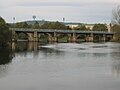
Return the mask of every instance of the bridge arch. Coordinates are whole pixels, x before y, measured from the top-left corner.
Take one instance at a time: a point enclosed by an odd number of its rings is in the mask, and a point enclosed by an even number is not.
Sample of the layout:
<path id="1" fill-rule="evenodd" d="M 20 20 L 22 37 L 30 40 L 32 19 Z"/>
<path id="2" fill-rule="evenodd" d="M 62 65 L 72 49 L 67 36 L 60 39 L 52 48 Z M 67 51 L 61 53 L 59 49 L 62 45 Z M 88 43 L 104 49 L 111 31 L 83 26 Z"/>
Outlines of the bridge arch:
<path id="1" fill-rule="evenodd" d="M 94 35 L 93 37 L 93 41 L 96 42 L 103 41 L 100 39 L 102 39 L 101 35 Z"/>
<path id="2" fill-rule="evenodd" d="M 38 33 L 38 41 L 43 42 L 48 42 L 48 34 L 46 33 Z"/>
<path id="3" fill-rule="evenodd" d="M 78 36 L 77 34 L 76 40 L 77 42 L 81 42 L 86 41 L 86 35 L 84 34 L 79 34 Z"/>
<path id="4" fill-rule="evenodd" d="M 26 40 L 28 41 L 28 36 L 30 36 L 25 32 L 18 32 L 20 33 L 16 33 L 15 38 L 15 40 L 19 41 L 23 41 Z"/>

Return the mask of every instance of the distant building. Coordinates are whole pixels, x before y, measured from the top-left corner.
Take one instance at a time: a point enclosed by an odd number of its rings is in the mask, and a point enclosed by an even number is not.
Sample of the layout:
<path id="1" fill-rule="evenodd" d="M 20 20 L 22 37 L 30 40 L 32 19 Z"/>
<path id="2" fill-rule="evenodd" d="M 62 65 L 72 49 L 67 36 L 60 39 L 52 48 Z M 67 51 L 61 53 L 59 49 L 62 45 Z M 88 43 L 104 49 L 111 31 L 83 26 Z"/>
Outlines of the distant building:
<path id="1" fill-rule="evenodd" d="M 86 28 L 89 28 L 91 31 L 93 29 L 94 25 L 95 24 L 85 24 Z"/>
<path id="2" fill-rule="evenodd" d="M 83 24 L 81 23 L 65 23 L 65 25 L 71 27 L 69 28 L 73 29 Z"/>
<path id="3" fill-rule="evenodd" d="M 70 28 L 73 29 L 79 26 L 80 25 L 69 25 Z"/>
<path id="4" fill-rule="evenodd" d="M 69 28 L 73 29 L 80 26 L 81 25 L 85 25 L 85 27 L 90 29 L 91 30 L 92 30 L 95 24 L 89 24 L 77 23 L 65 23 L 65 25 L 71 27 Z M 111 28 L 110 24 L 106 24 L 107 28 L 108 28 L 108 32 L 112 31 L 111 30 Z"/>
<path id="5" fill-rule="evenodd" d="M 73 29 L 82 25 L 85 25 L 85 27 L 90 29 L 91 31 L 93 28 L 94 24 L 89 24 L 77 23 L 66 23 L 66 26 L 68 26 L 72 29 Z"/>
<path id="6" fill-rule="evenodd" d="M 109 24 L 107 24 L 108 32 L 111 32 L 111 25 Z"/>

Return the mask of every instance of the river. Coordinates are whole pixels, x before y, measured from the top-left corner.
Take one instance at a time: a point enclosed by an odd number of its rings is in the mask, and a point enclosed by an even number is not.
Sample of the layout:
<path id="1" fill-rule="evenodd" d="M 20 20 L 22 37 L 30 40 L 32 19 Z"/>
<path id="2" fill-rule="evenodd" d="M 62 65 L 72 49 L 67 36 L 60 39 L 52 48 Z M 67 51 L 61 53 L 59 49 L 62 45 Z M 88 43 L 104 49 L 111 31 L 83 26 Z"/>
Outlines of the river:
<path id="1" fill-rule="evenodd" d="M 0 48 L 0 90 L 120 90 L 120 44 L 118 43 L 109 42 L 103 43 L 72 43 L 51 43 L 47 44 L 41 43 L 35 43 L 29 42 L 31 43 L 23 42 L 19 42 L 17 43 L 13 43 L 12 46 L 12 51 L 8 49 Z"/>

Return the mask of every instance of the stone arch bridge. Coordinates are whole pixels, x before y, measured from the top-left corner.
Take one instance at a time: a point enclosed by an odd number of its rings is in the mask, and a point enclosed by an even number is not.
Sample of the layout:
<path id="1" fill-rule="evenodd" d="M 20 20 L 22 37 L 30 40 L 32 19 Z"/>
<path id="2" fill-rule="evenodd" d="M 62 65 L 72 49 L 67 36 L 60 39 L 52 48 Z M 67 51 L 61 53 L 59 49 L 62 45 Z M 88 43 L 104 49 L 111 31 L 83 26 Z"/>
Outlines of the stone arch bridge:
<path id="1" fill-rule="evenodd" d="M 45 35 L 47 38 L 48 42 L 57 42 L 59 37 L 62 35 L 66 35 L 67 37 L 67 41 L 70 42 L 76 42 L 80 39 L 84 40 L 85 41 L 90 42 L 95 41 L 95 39 L 98 41 L 111 41 L 113 39 L 114 33 L 110 32 L 100 31 L 92 31 L 76 30 L 64 30 L 48 29 L 35 29 L 19 28 L 10 28 L 11 31 L 12 29 L 13 39 L 14 40 L 16 40 L 16 35 L 20 33 L 25 33 L 27 35 L 28 39 L 28 41 L 35 41 L 35 42 L 39 41 L 39 38 L 43 35 Z"/>

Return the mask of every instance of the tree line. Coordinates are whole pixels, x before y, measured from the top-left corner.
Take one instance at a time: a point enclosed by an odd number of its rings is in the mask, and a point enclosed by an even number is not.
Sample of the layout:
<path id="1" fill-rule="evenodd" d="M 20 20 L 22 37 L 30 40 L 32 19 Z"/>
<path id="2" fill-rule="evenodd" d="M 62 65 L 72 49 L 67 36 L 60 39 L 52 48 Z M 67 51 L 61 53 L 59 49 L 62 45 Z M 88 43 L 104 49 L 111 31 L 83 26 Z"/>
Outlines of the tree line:
<path id="1" fill-rule="evenodd" d="M 93 28 L 91 30 L 89 27 L 85 27 L 87 26 L 83 24 L 81 25 L 76 26 L 78 27 L 71 28 L 68 26 L 67 26 L 63 23 L 56 21 L 58 22 L 47 22 L 47 20 L 44 24 L 40 25 L 37 21 L 32 25 L 33 24 L 29 24 L 26 22 L 19 22 L 14 25 L 10 26 L 12 27 L 19 28 L 27 28 L 40 29 L 55 29 L 68 30 L 72 30 L 70 29 L 77 30 L 83 30 L 90 31 L 88 30 L 99 31 L 108 31 L 107 25 L 105 24 L 99 24 L 101 23 L 97 24 L 94 24 Z"/>
<path id="2" fill-rule="evenodd" d="M 66 30 L 70 30 L 69 26 L 65 26 L 63 23 L 56 21 L 58 22 L 47 22 L 47 20 L 44 24 L 40 25 L 37 21 L 32 25 L 31 23 L 30 25 L 26 22 L 19 22 L 14 25 L 10 26 L 12 27 L 19 28 L 27 28 L 40 29 L 59 29 Z"/>
<path id="3" fill-rule="evenodd" d="M 108 31 L 107 25 L 106 24 L 102 24 L 98 23 L 99 24 L 94 24 L 92 29 L 89 28 L 91 27 L 87 27 L 84 25 L 79 25 L 79 26 L 74 28 L 74 30 L 83 30 L 90 31 L 88 30 L 97 31 Z"/>

